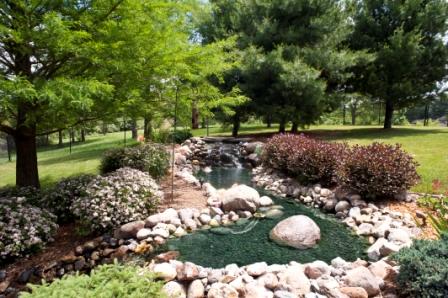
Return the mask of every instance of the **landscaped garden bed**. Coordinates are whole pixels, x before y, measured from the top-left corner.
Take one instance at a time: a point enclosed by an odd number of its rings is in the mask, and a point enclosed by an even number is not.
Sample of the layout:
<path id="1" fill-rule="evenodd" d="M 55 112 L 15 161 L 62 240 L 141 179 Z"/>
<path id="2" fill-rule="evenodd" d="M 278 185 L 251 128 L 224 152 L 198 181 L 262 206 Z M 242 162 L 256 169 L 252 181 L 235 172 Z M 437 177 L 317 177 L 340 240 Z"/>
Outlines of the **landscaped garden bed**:
<path id="1" fill-rule="evenodd" d="M 333 181 L 332 172 L 336 173 L 341 165 L 336 163 L 325 171 L 327 188 L 316 183 L 316 171 L 305 177 L 313 177 L 312 183 L 305 186 L 303 178 L 298 179 L 266 162 L 273 162 L 268 149 L 261 150 L 262 143 L 232 145 L 233 150 L 213 152 L 220 158 L 210 158 L 210 146 L 200 139 L 193 139 L 176 148 L 175 175 L 193 188 L 201 188 L 204 195 L 204 208 L 169 208 L 153 213 L 161 196 L 154 181 L 143 172 L 125 167 L 105 176 L 91 177 L 86 185 L 84 179 L 75 180 L 85 188 L 81 192 L 69 182 L 62 182 L 57 187 L 67 190 L 67 197 L 74 194 L 67 212 L 80 220 L 83 228 L 106 233 L 76 247 L 72 252 L 44 268 L 28 270 L 21 273 L 17 281 L 36 282 L 41 278 L 50 280 L 76 271 L 89 272 L 102 264 L 113 264 L 115 259 L 125 263 L 141 265 L 154 292 L 174 297 L 249 297 L 372 297 L 380 295 L 392 297 L 405 293 L 403 289 L 410 281 L 400 277 L 400 260 L 406 265 L 413 251 L 424 251 L 428 245 L 424 240 L 416 249 L 412 248 L 412 239 L 422 236 L 418 221 L 410 214 L 391 210 L 384 205 L 383 192 L 367 199 L 358 192 L 340 187 Z M 46 289 L 33 287 L 33 294 L 56 293 L 64 283 L 77 283 L 76 276 L 65 281 L 54 283 Z M 413 284 L 406 291 L 410 293 L 444 293 L 444 288 L 429 290 L 430 286 Z M 392 199 L 403 198 L 403 202 L 416 200 L 415 196 L 398 196 L 404 189 L 393 192 Z M 235 167 L 235 163 L 255 166 L 250 174 L 247 169 Z M 209 164 L 218 160 L 223 163 L 220 168 L 208 168 Z M 104 275 L 114 268 L 97 269 Z M 417 268 L 407 266 L 404 274 Z M 14 288 L 8 288 L 5 293 L 14 294 Z M 298 233 L 304 228 L 307 232 L 297 238 Z M 303 141 L 303 137 L 286 137 Z M 289 221 L 298 220 L 296 224 L 284 223 Z M 196 172 L 202 166 L 203 174 Z M 131 268 L 129 275 L 137 274 Z M 282 246 L 274 242 L 281 239 Z M 443 244 L 439 249 L 443 255 Z M 285 233 L 289 228 L 292 234 Z"/>

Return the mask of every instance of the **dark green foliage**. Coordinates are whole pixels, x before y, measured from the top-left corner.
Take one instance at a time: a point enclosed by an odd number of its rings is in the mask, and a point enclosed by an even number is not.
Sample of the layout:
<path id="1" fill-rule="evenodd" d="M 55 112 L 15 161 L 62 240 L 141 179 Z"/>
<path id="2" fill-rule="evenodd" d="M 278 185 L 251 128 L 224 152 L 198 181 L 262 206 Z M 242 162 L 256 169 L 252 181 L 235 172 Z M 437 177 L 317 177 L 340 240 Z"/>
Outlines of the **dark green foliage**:
<path id="1" fill-rule="evenodd" d="M 42 193 L 39 189 L 29 186 L 31 187 L 8 187 L 0 188 L 0 197 L 8 198 L 13 197 L 22 197 L 26 199 L 27 203 L 37 206 L 41 204 L 42 197 Z"/>
<path id="2" fill-rule="evenodd" d="M 356 79 L 351 82 L 357 89 L 385 102 L 386 106 L 385 128 L 390 128 L 392 121 L 392 113 L 396 110 L 411 106 L 415 103 L 424 102 L 429 93 L 437 90 L 437 83 L 443 80 L 448 73 L 446 66 L 448 51 L 444 37 L 448 29 L 448 2 L 444 0 L 411 0 L 401 1 L 379 0 L 367 0 L 363 1 L 356 1 L 356 10 L 354 18 L 355 29 L 351 37 L 351 47 L 356 50 L 363 49 L 375 55 L 375 59 L 365 67 L 356 68 Z"/>
<path id="3" fill-rule="evenodd" d="M 400 144 L 395 146 L 379 143 L 375 143 L 365 146 L 361 146 L 357 145 L 352 148 L 345 159 L 344 164 L 340 169 L 338 176 L 340 183 L 354 190 L 367 197 L 372 199 L 385 197 L 389 198 L 406 190 L 413 186 L 419 181 L 419 177 L 416 171 L 417 164 L 413 157 L 401 149 Z"/>
<path id="4" fill-rule="evenodd" d="M 164 146 L 156 144 L 148 143 L 132 147 L 120 148 L 107 151 L 104 155 L 101 161 L 100 170 L 102 174 L 109 173 L 123 167 L 130 167 L 150 174 L 154 178 L 159 178 L 164 176 L 169 165 L 169 156 Z"/>
<path id="5" fill-rule="evenodd" d="M 183 143 L 186 140 L 192 137 L 193 137 L 191 131 L 187 130 L 178 130 L 176 131 L 171 133 L 170 136 L 171 139 L 174 140 L 174 143 L 179 144 Z"/>
<path id="6" fill-rule="evenodd" d="M 79 175 L 81 176 L 72 177 L 60 180 L 55 186 L 47 190 L 41 201 L 40 205 L 50 211 L 58 217 L 58 223 L 63 223 L 68 222 L 74 218 L 74 216 L 70 210 L 70 207 L 73 201 L 84 193 L 86 186 L 91 182 L 94 177 L 93 175 Z"/>
<path id="7" fill-rule="evenodd" d="M 448 234 L 444 233 L 438 241 L 426 240 L 415 240 L 413 244 L 410 248 L 403 248 L 397 254 L 393 255 L 393 259 L 399 262 L 400 270 L 397 280 L 400 287 L 400 293 L 407 297 L 425 297 L 429 298 L 440 297 L 448 297 Z"/>
<path id="8" fill-rule="evenodd" d="M 115 264 L 111 265 L 103 265 L 95 268 L 90 275 L 81 274 L 73 275 L 65 275 L 62 279 L 58 279 L 49 284 L 45 283 L 41 285 L 28 285 L 31 289 L 31 293 L 22 293 L 20 297 L 32 297 L 36 298 L 59 297 L 75 298 L 88 297 L 95 297 L 110 298 L 121 297 L 144 298 L 161 298 L 166 297 L 162 291 L 163 282 L 156 280 L 154 275 L 141 268 L 132 266 Z"/>
<path id="9" fill-rule="evenodd" d="M 262 158 L 265 165 L 284 171 L 297 178 L 303 183 L 321 183 L 326 186 L 333 185 L 336 181 L 337 171 L 343 162 L 347 149 L 346 145 L 338 143 L 331 143 L 310 138 L 303 135 L 294 135 L 286 134 L 284 135 L 278 135 L 271 138 L 264 148 L 264 152 Z"/>

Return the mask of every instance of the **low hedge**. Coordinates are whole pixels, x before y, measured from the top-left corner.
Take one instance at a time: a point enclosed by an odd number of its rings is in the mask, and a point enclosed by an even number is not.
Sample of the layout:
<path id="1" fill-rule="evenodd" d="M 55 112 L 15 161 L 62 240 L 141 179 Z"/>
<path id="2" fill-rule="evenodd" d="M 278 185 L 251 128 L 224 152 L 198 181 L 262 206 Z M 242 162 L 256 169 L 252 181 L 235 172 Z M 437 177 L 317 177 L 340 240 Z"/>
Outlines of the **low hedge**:
<path id="1" fill-rule="evenodd" d="M 20 296 L 25 298 L 30 297 L 36 298 L 59 297 L 75 298 L 82 297 L 92 297 L 113 298 L 117 297 L 146 298 L 162 298 L 167 296 L 162 292 L 163 282 L 157 281 L 155 276 L 141 268 L 127 265 L 111 264 L 113 265 L 104 265 L 96 267 L 89 275 L 83 274 L 67 275 L 50 283 L 44 283 L 41 285 L 27 285 L 32 289 L 30 293 L 23 292 Z"/>
<path id="2" fill-rule="evenodd" d="M 401 149 L 400 145 L 391 145 L 378 143 L 374 143 L 366 146 L 361 146 L 357 145 L 350 149 L 338 174 L 338 178 L 342 184 L 368 198 L 372 199 L 388 197 L 392 197 L 409 189 L 419 181 L 419 176 L 416 170 L 417 164 L 411 156 Z"/>
<path id="3" fill-rule="evenodd" d="M 367 198 L 374 199 L 384 197 L 393 197 L 410 188 L 420 180 L 416 170 L 417 164 L 409 154 L 402 150 L 400 146 L 375 143 L 365 146 L 358 145 L 351 148 L 345 144 L 329 142 L 310 138 L 303 135 L 281 134 L 273 137 L 265 144 L 262 156 L 264 166 L 279 170 L 297 178 L 301 183 L 320 183 L 325 186 L 338 185 L 351 189 L 363 195 Z"/>
<path id="4" fill-rule="evenodd" d="M 326 142 L 300 135 L 284 134 L 286 135 L 277 135 L 270 139 L 264 148 L 262 159 L 265 165 L 285 172 L 292 176 L 296 177 L 301 183 L 320 183 L 326 186 L 332 185 L 337 181 L 336 176 L 337 171 L 344 159 L 347 149 L 345 144 Z"/>
<path id="5" fill-rule="evenodd" d="M 103 156 L 100 166 L 100 170 L 103 175 L 114 171 L 120 168 L 127 167 L 133 168 L 150 174 L 154 178 L 159 178 L 165 175 L 169 165 L 169 155 L 166 151 L 164 146 L 151 143 L 147 143 L 132 147 L 130 147 L 113 149 L 106 152 Z"/>

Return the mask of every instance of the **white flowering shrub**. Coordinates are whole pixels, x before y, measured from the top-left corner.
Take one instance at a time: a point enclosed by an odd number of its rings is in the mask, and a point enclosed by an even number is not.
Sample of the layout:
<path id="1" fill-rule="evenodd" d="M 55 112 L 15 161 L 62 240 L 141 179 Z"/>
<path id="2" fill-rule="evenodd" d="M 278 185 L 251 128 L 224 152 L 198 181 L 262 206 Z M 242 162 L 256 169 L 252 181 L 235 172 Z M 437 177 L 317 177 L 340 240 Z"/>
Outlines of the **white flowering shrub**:
<path id="1" fill-rule="evenodd" d="M 34 187 L 30 186 L 26 186 L 28 187 L 8 187 L 0 188 L 0 196 L 1 198 L 22 197 L 26 198 L 27 203 L 29 203 L 36 206 L 40 206 L 42 197 L 42 192 L 38 189 Z"/>
<path id="2" fill-rule="evenodd" d="M 46 242 L 51 241 L 58 227 L 56 223 L 56 216 L 46 210 L 30 205 L 24 197 L 0 197 L 0 259 L 2 260 L 13 257 L 17 257 L 29 252 L 36 250 L 42 247 Z"/>
<path id="3" fill-rule="evenodd" d="M 92 181 L 95 176 L 93 175 L 79 175 L 81 176 L 72 177 L 60 180 L 53 188 L 49 189 L 43 197 L 40 204 L 42 207 L 47 209 L 57 216 L 59 223 L 65 223 L 70 221 L 75 217 L 71 211 L 70 208 L 74 200 L 84 194 L 86 186 Z"/>
<path id="4" fill-rule="evenodd" d="M 93 230 L 104 230 L 117 227 L 125 223 L 137 220 L 142 220 L 155 211 L 156 208 L 162 197 L 162 193 L 159 189 L 157 184 L 148 174 L 132 168 L 122 168 L 106 176 L 98 176 L 88 184 L 83 195 L 79 198 L 75 198 L 71 207 L 72 212 L 80 218 L 82 223 Z"/>

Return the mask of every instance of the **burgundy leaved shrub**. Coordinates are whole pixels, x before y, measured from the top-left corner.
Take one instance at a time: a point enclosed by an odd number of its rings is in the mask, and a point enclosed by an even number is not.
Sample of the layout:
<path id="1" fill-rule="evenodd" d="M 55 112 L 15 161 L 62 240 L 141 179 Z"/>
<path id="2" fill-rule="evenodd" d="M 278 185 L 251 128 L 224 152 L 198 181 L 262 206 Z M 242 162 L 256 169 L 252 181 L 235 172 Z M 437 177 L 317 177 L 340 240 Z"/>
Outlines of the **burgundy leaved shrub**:
<path id="1" fill-rule="evenodd" d="M 331 143 L 315 139 L 309 138 L 303 135 L 297 135 L 286 134 L 282 135 L 277 135 L 270 139 L 265 146 L 262 159 L 265 165 L 285 172 L 295 177 L 303 183 L 320 183 L 326 186 L 333 184 L 337 181 L 336 176 L 337 171 L 344 159 L 347 149 L 346 144 L 336 143 Z"/>
<path id="2" fill-rule="evenodd" d="M 401 149 L 400 145 L 390 145 L 379 143 L 375 143 L 365 146 L 355 146 L 351 148 L 349 153 L 346 158 L 343 166 L 339 169 L 338 174 L 339 182 L 348 187 L 371 199 L 386 197 L 390 198 L 412 187 L 418 182 L 420 178 L 416 171 L 417 163 L 408 153 Z"/>

